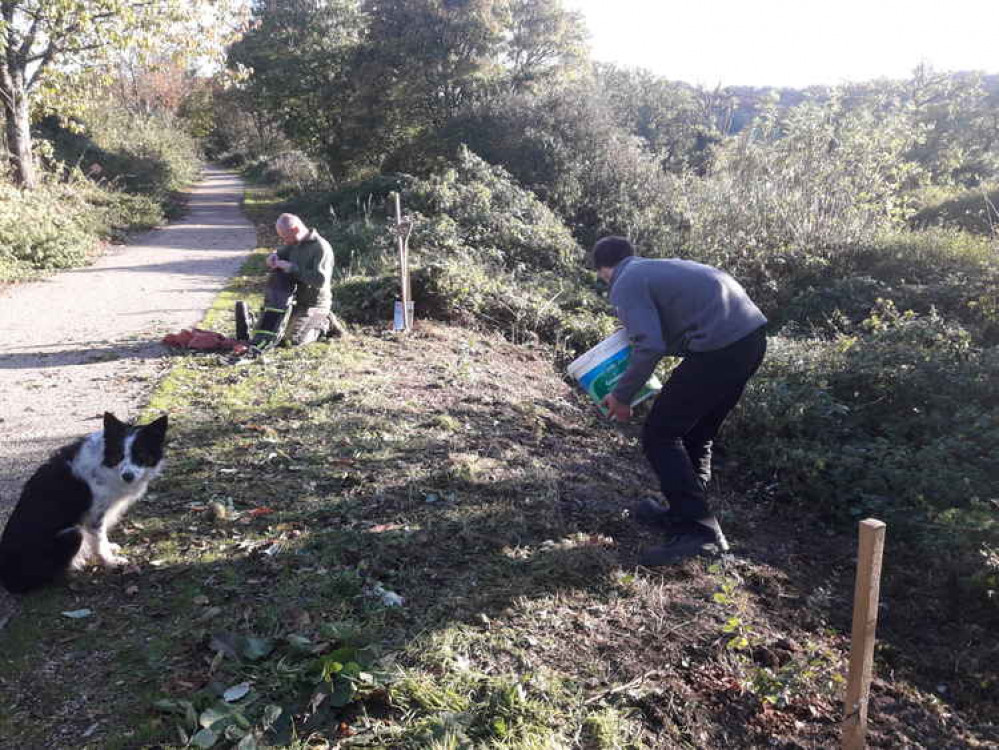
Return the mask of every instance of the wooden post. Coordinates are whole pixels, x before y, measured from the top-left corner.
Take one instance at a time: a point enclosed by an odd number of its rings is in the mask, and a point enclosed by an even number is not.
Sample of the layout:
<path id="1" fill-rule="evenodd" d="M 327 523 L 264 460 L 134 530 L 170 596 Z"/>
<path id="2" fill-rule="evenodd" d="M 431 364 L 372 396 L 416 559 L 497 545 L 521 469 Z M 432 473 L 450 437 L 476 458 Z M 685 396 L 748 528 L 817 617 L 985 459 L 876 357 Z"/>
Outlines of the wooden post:
<path id="1" fill-rule="evenodd" d="M 403 329 L 409 331 L 412 326 L 412 313 L 411 294 L 408 261 L 408 232 L 404 226 L 402 218 L 400 194 L 397 192 L 393 192 L 397 240 L 399 257 L 400 279 L 400 286 L 402 302 L 403 324 Z"/>
<path id="2" fill-rule="evenodd" d="M 879 597 L 881 567 L 886 525 L 877 519 L 866 519 L 860 522 L 858 561 L 855 589 L 849 671 L 845 698 L 842 734 L 842 750 L 864 750 L 867 727 L 869 692 L 872 670 Z"/>

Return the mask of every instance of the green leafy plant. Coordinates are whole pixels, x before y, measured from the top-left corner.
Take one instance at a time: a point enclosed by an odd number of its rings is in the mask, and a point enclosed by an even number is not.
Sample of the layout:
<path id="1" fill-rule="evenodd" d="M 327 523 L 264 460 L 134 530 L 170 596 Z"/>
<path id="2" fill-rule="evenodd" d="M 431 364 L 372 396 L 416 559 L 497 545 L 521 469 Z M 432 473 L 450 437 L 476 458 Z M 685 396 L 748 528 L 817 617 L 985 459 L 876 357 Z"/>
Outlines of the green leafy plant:
<path id="1" fill-rule="evenodd" d="M 298 729 L 327 722 L 339 712 L 386 688 L 386 675 L 374 669 L 377 653 L 362 634 L 347 623 L 323 623 L 315 639 L 292 633 L 280 638 L 270 638 L 227 632 L 214 634 L 209 645 L 214 652 L 213 671 L 227 673 L 229 680 L 241 680 L 227 687 L 215 682 L 188 699 L 164 698 L 154 702 L 153 707 L 177 718 L 176 731 L 184 744 L 199 748 L 211 748 L 224 741 L 237 750 L 251 750 L 266 738 L 280 745 L 287 744 Z"/>

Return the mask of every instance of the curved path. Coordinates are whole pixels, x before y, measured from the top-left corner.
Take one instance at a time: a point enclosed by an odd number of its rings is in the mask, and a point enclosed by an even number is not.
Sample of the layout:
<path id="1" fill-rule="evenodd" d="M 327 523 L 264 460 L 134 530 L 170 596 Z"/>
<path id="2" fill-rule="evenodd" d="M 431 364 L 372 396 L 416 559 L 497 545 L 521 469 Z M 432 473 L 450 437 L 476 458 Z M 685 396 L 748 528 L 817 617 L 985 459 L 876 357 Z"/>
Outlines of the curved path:
<path id="1" fill-rule="evenodd" d="M 0 529 L 26 479 L 49 453 L 67 441 L 98 429 L 103 411 L 111 411 L 123 419 L 135 417 L 168 364 L 165 348 L 159 342 L 164 334 L 197 324 L 227 280 L 235 274 L 255 244 L 255 230 L 238 209 L 244 183 L 232 173 L 206 167 L 202 181 L 191 190 L 189 211 L 182 220 L 134 238 L 130 245 L 113 247 L 92 266 L 58 274 L 44 281 L 11 287 L 0 296 Z"/>

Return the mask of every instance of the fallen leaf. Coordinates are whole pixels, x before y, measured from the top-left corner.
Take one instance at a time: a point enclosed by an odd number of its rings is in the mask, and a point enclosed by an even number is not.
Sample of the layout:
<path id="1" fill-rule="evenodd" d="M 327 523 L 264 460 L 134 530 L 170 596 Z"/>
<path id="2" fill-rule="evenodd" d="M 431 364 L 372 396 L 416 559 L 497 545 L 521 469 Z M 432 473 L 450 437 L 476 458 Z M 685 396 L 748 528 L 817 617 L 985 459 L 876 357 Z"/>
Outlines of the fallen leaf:
<path id="1" fill-rule="evenodd" d="M 240 658 L 239 649 L 240 644 L 238 635 L 232 633 L 222 632 L 212 636 L 209 643 L 209 648 L 237 660 Z"/>
<path id="2" fill-rule="evenodd" d="M 228 703 L 231 703 L 239 700 L 249 693 L 250 689 L 250 682 L 241 682 L 226 689 L 223 694 L 223 700 Z"/>
<path id="3" fill-rule="evenodd" d="M 404 526 L 397 524 L 379 524 L 370 528 L 369 531 L 372 533 L 382 533 L 390 531 L 399 530 L 404 528 Z"/>
<path id="4" fill-rule="evenodd" d="M 197 732 L 193 737 L 192 735 L 190 742 L 196 747 L 204 749 L 211 748 L 217 741 L 218 737 L 216 733 L 210 729 L 204 728 Z"/>
<path id="5" fill-rule="evenodd" d="M 195 622 L 203 622 L 214 618 L 222 613 L 222 608 L 217 606 L 212 606 L 204 610 L 195 620 Z"/>
<path id="6" fill-rule="evenodd" d="M 256 661 L 265 657 L 270 654 L 274 647 L 274 643 L 273 639 L 249 636 L 245 638 L 243 645 L 242 652 L 244 656 L 252 661 Z"/>
<path id="7" fill-rule="evenodd" d="M 68 611 L 63 611 L 61 614 L 66 617 L 73 619 L 79 619 L 88 617 L 93 614 L 92 610 L 87 608 Z"/>
<path id="8" fill-rule="evenodd" d="M 265 707 L 261 721 L 262 724 L 265 729 L 269 729 L 277 720 L 281 715 L 284 709 L 280 705 L 270 704 Z"/>
<path id="9" fill-rule="evenodd" d="M 265 515 L 275 512 L 273 508 L 267 507 L 258 507 L 248 511 L 248 515 L 253 517 Z"/>
<path id="10" fill-rule="evenodd" d="M 397 593 L 384 588 L 380 583 L 373 585 L 371 590 L 371 594 L 379 598 L 384 606 L 389 607 L 400 607 L 404 605 L 405 599 Z"/>

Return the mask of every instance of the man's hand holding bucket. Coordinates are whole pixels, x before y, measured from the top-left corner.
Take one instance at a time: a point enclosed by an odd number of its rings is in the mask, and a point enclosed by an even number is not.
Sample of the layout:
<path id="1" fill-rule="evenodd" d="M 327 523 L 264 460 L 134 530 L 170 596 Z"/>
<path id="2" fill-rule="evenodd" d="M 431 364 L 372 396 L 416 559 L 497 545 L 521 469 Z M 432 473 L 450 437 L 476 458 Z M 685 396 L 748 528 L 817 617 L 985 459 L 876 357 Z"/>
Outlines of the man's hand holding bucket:
<path id="1" fill-rule="evenodd" d="M 613 393 L 609 393 L 602 399 L 601 404 L 607 411 L 608 418 L 621 422 L 627 422 L 632 416 L 632 408 L 627 404 L 617 400 Z"/>

